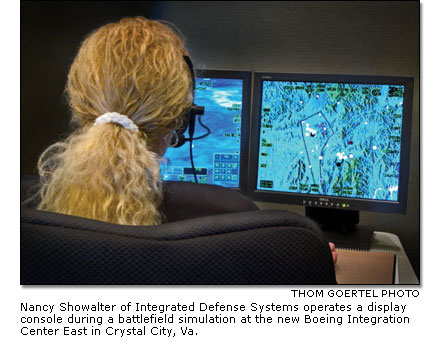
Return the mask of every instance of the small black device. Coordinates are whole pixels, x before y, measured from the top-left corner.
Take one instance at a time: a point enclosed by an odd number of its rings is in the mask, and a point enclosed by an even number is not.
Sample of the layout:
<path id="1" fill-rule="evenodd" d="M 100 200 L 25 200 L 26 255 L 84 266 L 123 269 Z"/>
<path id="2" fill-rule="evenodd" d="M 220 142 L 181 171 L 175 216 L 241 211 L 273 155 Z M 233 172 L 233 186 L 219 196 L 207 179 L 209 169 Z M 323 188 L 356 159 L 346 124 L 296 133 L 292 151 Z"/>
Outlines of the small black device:
<path id="1" fill-rule="evenodd" d="M 171 143 L 171 147 L 177 148 L 183 146 L 185 142 L 189 141 L 193 138 L 196 116 L 204 115 L 204 107 L 193 104 L 192 105 L 184 116 L 183 123 L 182 127 L 176 130 L 176 134 L 175 134 Z M 195 92 L 195 76 L 192 62 L 189 56 L 183 56 L 184 59 L 188 66 L 190 70 L 192 81 L 192 92 L 194 98 Z M 188 129 L 189 138 L 185 138 L 184 134 Z"/>
<path id="2" fill-rule="evenodd" d="M 171 147 L 177 148 L 183 146 L 188 140 L 190 144 L 190 155 L 191 165 L 194 177 L 196 183 L 198 183 L 194 164 L 193 159 L 192 146 L 192 142 L 195 128 L 196 116 L 204 115 L 204 107 L 193 104 L 192 105 L 184 116 L 183 123 L 182 127 L 176 130 L 171 141 Z M 193 99 L 195 94 L 195 77 L 193 68 L 193 64 L 189 56 L 183 56 L 184 59 L 189 68 L 191 75 L 192 83 L 192 87 Z M 187 129 L 188 131 L 189 137 L 187 138 L 183 135 Z"/>

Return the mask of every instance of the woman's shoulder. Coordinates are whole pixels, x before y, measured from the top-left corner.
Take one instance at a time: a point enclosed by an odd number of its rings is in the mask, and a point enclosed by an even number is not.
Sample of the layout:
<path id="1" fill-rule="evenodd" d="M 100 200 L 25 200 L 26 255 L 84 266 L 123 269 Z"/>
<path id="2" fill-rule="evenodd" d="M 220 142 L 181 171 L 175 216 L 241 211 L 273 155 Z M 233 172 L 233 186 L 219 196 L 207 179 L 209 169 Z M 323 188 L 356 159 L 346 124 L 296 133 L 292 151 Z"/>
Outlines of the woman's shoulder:
<path id="1" fill-rule="evenodd" d="M 258 210 L 258 208 L 251 199 L 245 196 L 238 191 L 215 185 L 198 184 L 187 182 L 165 182 L 164 185 L 163 211 L 167 222 L 170 222 L 199 217 L 220 214 L 248 211 Z"/>

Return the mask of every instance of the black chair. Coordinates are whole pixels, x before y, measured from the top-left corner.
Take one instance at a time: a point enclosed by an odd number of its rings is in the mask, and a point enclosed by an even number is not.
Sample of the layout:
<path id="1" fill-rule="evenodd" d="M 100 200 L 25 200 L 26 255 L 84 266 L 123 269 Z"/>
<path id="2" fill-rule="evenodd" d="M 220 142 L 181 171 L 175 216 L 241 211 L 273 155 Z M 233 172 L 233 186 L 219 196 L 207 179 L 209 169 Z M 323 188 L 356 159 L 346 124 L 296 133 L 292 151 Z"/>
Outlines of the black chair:
<path id="1" fill-rule="evenodd" d="M 21 285 L 50 284 L 125 284 L 129 285 L 144 284 L 284 284 L 336 284 L 335 273 L 331 254 L 326 240 L 318 227 L 309 219 L 299 215 L 283 211 L 251 211 L 202 217 L 155 226 L 124 226 L 83 218 L 36 210 L 24 206 L 21 210 Z"/>

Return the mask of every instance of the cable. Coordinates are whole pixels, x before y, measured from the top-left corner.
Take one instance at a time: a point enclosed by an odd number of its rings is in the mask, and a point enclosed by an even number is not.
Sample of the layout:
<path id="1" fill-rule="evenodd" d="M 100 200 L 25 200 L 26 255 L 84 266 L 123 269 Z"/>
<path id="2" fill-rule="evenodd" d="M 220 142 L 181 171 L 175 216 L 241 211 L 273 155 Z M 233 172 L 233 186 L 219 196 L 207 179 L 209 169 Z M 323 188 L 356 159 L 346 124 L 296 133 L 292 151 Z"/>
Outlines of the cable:
<path id="1" fill-rule="evenodd" d="M 211 132 L 210 128 L 205 125 L 202 121 L 201 118 L 203 117 L 199 116 L 198 117 L 198 121 L 201 126 L 208 132 L 203 135 L 196 137 L 193 138 L 193 140 L 198 140 L 206 137 L 211 134 Z"/>
<path id="2" fill-rule="evenodd" d="M 193 174 L 195 181 L 196 184 L 198 184 L 198 183 L 197 177 L 194 165 L 193 156 L 193 151 L 192 147 L 193 143 L 193 137 L 189 137 L 190 148 L 190 160 Z"/>
<path id="3" fill-rule="evenodd" d="M 189 141 L 190 147 L 189 145 L 190 155 L 190 159 L 191 163 L 192 171 L 195 181 L 196 184 L 198 184 L 198 182 L 194 164 L 193 157 L 193 137 L 195 128 L 196 120 L 196 114 L 190 121 L 188 132 L 189 136 Z"/>
<path id="4" fill-rule="evenodd" d="M 190 157 L 192 170 L 196 184 L 198 181 L 194 164 L 193 157 L 193 146 L 194 134 L 196 122 L 196 118 L 198 115 L 198 119 L 200 122 L 200 124 L 208 130 L 207 134 L 204 137 L 210 134 L 210 130 L 201 122 L 199 117 L 204 114 L 204 107 L 202 106 L 193 105 L 191 109 L 191 116 L 189 122 L 188 130 L 190 147 L 189 146 L 190 153 Z M 200 137 L 195 138 L 199 140 Z"/>

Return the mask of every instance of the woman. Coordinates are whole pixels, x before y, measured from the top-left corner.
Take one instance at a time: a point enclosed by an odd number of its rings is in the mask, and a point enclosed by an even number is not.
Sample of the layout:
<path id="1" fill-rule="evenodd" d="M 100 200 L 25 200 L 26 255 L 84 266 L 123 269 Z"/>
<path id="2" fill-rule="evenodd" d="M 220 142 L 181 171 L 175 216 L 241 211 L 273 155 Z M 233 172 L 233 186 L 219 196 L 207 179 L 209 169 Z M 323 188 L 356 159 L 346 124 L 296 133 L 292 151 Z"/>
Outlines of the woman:
<path id="1" fill-rule="evenodd" d="M 114 223 L 136 225 L 155 225 L 161 222 L 160 204 L 163 196 L 158 161 L 168 146 L 173 133 L 182 123 L 182 117 L 192 104 L 192 77 L 183 56 L 188 54 L 180 37 L 164 24 L 139 17 L 122 19 L 119 23 L 105 25 L 92 33 L 83 43 L 70 69 L 66 90 L 72 112 L 72 121 L 78 127 L 67 140 L 50 146 L 40 157 L 38 167 L 42 182 L 40 209 L 101 220 Z"/>
<path id="2" fill-rule="evenodd" d="M 193 103 L 192 75 L 184 57 L 188 55 L 182 39 L 169 27 L 159 22 L 138 17 L 123 19 L 117 23 L 108 24 L 94 31 L 83 43 L 70 69 L 66 89 L 72 113 L 72 121 L 78 128 L 63 142 L 59 142 L 51 146 L 41 155 L 38 165 L 41 182 L 39 209 L 100 220 L 113 223 L 135 225 L 157 225 L 166 219 L 172 221 L 168 208 L 163 206 L 164 193 L 159 168 L 159 160 L 170 144 L 173 134 L 183 124 L 183 117 Z M 254 203 L 237 192 L 218 188 L 208 192 L 220 202 L 220 208 L 210 207 L 205 213 L 233 212 L 258 209 Z M 184 187 L 174 191 L 174 198 L 168 198 L 167 206 L 183 202 L 179 194 L 200 196 Z M 202 201 L 191 206 L 184 216 L 179 214 L 179 218 L 202 215 Z M 186 210 L 180 203 L 173 210 Z M 223 208 L 223 199 L 231 201 Z M 330 246 L 336 261 L 334 245 Z M 204 193 L 204 201 L 212 199 Z"/>

